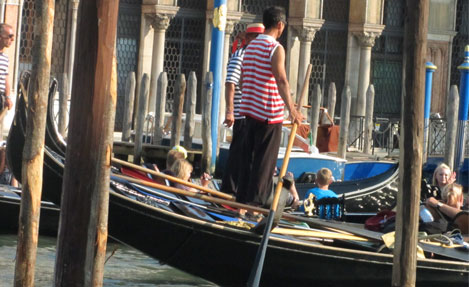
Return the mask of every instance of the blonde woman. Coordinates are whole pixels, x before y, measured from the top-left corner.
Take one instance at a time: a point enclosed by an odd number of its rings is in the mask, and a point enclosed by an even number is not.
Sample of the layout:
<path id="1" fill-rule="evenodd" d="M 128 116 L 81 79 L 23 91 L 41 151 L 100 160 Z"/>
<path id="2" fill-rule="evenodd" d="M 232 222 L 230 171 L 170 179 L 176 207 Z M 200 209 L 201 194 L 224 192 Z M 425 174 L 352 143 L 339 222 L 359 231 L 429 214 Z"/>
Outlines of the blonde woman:
<path id="1" fill-rule="evenodd" d="M 452 172 L 450 167 L 444 163 L 440 163 L 434 171 L 432 184 L 437 187 L 441 190 L 448 184 L 454 183 L 456 174 Z"/>
<path id="2" fill-rule="evenodd" d="M 174 176 L 184 181 L 190 182 L 191 175 L 193 170 L 193 167 L 191 163 L 184 159 L 179 159 L 175 161 L 171 167 L 171 170 Z M 201 185 L 204 187 L 208 186 L 208 184 L 210 181 L 211 177 L 206 173 L 204 173 L 201 177 Z M 179 183 L 175 183 L 175 187 L 178 188 L 190 191 L 197 192 L 199 191 L 195 189 Z"/>

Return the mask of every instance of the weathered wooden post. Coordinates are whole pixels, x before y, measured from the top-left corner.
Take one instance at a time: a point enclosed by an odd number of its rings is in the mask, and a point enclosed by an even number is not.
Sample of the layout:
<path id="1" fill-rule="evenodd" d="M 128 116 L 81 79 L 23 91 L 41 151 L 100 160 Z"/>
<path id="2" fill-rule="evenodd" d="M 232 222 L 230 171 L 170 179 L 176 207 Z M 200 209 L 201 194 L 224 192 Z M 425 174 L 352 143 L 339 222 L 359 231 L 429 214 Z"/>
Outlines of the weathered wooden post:
<path id="1" fill-rule="evenodd" d="M 341 158 L 346 158 L 347 143 L 349 127 L 350 119 L 351 97 L 350 87 L 347 85 L 343 90 L 341 97 L 341 106 L 340 127 L 340 131 L 338 149 L 337 156 Z"/>
<path id="2" fill-rule="evenodd" d="M 311 140 L 311 144 L 312 146 L 316 146 L 317 139 L 317 135 L 319 120 L 320 108 L 321 98 L 322 98 L 320 85 L 316 84 L 314 87 L 314 91 L 313 91 L 311 103 L 312 103 L 311 110 L 311 119 L 310 126 Z"/>
<path id="3" fill-rule="evenodd" d="M 186 108 L 185 114 L 186 114 L 185 120 L 184 141 L 183 146 L 187 149 L 192 149 L 192 141 L 194 133 L 195 125 L 195 113 L 196 113 L 195 109 L 196 105 L 197 89 L 197 80 L 196 75 L 194 71 L 192 71 L 189 76 L 187 97 Z"/>
<path id="4" fill-rule="evenodd" d="M 336 99 L 336 87 L 334 82 L 331 82 L 329 86 L 328 93 L 328 106 L 327 106 L 330 117 L 334 120 L 335 113 Z"/>
<path id="5" fill-rule="evenodd" d="M 136 120 L 135 134 L 134 145 L 134 157 L 133 162 L 136 164 L 140 164 L 142 151 L 143 135 L 144 123 L 145 119 L 145 115 L 147 108 L 147 103 L 149 91 L 149 79 L 148 74 L 145 73 L 142 78 L 141 85 L 140 94 L 138 104 L 138 108 Z"/>
<path id="6" fill-rule="evenodd" d="M 459 98 L 458 89 L 456 85 L 452 85 L 450 90 L 450 94 L 447 101 L 446 116 L 446 124 L 445 147 L 445 157 L 444 162 L 447 163 L 450 168 L 454 171 L 454 160 L 455 156 L 456 136 L 457 132 L 458 118 Z"/>
<path id="7" fill-rule="evenodd" d="M 427 46 L 427 36 L 429 4 L 429 0 L 406 0 L 404 44 L 403 95 L 402 101 L 400 143 L 399 170 L 399 188 L 397 204 L 395 243 L 393 263 L 392 286 L 414 286 L 416 278 L 417 248 L 417 243 L 422 166 L 423 124 L 424 119 L 425 65 L 425 58 Z"/>
<path id="8" fill-rule="evenodd" d="M 308 112 L 308 110 L 303 108 L 303 105 L 305 101 L 305 97 L 307 96 L 308 92 L 309 85 L 303 85 L 299 90 L 301 94 L 297 96 L 297 108 L 300 112 L 304 114 L 306 119 L 306 117 Z M 309 64 L 305 71 L 303 76 L 306 77 L 311 74 L 312 66 L 312 64 Z M 305 78 L 303 83 L 308 82 L 309 84 L 309 79 L 307 79 Z"/>
<path id="9" fill-rule="evenodd" d="M 202 98 L 202 140 L 203 144 L 202 159 L 202 171 L 209 173 L 212 173 L 211 167 L 212 145 L 212 140 L 210 131 L 211 127 L 211 109 L 212 103 L 213 81 L 213 76 L 212 72 L 208 72 L 206 78 L 206 94 Z"/>
<path id="10" fill-rule="evenodd" d="M 171 131 L 171 135 L 170 146 L 180 145 L 180 139 L 182 122 L 182 118 L 184 103 L 184 98 L 186 86 L 185 74 L 178 74 L 175 85 L 175 95 L 173 105 L 173 111 Z"/>
<path id="11" fill-rule="evenodd" d="M 113 141 L 114 115 L 117 97 L 117 78 L 116 45 L 118 2 L 110 0 L 85 1 L 80 4 L 80 15 L 83 19 L 80 23 L 78 38 L 77 56 L 81 64 L 76 66 L 73 84 L 70 118 L 70 129 L 66 154 L 67 160 L 65 164 L 61 213 L 55 272 L 55 286 L 102 286 L 107 236 L 110 170 Z"/>
<path id="12" fill-rule="evenodd" d="M 371 154 L 371 152 L 373 140 L 372 136 L 373 132 L 373 122 L 374 104 L 374 100 L 375 94 L 374 85 L 370 84 L 367 91 L 366 96 L 366 110 L 365 119 L 364 142 L 364 153 L 367 154 Z"/>
<path id="13" fill-rule="evenodd" d="M 33 46 L 33 67 L 29 85 L 28 102 L 28 113 L 25 145 L 23 150 L 22 171 L 22 191 L 18 233 L 14 282 L 14 286 L 18 287 L 29 286 L 34 286 L 34 273 L 36 258 L 42 186 L 44 144 L 46 124 L 47 106 L 51 65 L 52 42 L 55 1 L 51 0 L 43 1 L 35 0 L 34 4 L 37 12 L 35 19 L 35 36 Z"/>
<path id="14" fill-rule="evenodd" d="M 122 134 L 122 138 L 121 138 L 123 142 L 130 142 L 130 138 L 132 125 L 132 115 L 134 107 L 135 91 L 136 80 L 135 77 L 135 72 L 130 71 L 126 80 L 125 91 L 124 112 L 123 119 Z"/>
<path id="15" fill-rule="evenodd" d="M 168 82 L 167 76 L 167 72 L 161 72 L 158 79 L 157 89 L 157 93 L 155 113 L 155 120 L 154 131 L 153 144 L 161 144 L 163 139 L 164 133 L 165 110 L 166 102 L 166 94 Z"/>
<path id="16" fill-rule="evenodd" d="M 59 103 L 58 124 L 58 130 L 61 135 L 65 137 L 66 130 L 67 126 L 68 111 L 68 107 L 67 103 L 68 101 L 69 81 L 66 73 L 62 73 L 62 81 L 61 88 L 59 92 Z"/>

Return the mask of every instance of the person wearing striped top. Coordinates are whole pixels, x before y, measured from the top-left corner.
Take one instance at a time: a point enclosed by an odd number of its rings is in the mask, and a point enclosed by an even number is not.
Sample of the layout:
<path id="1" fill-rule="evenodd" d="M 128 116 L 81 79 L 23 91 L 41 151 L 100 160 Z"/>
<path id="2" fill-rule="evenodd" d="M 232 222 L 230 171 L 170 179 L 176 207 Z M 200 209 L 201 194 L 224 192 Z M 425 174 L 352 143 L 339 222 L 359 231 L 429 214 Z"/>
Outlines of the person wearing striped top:
<path id="1" fill-rule="evenodd" d="M 240 114 L 246 116 L 246 128 L 244 136 L 243 159 L 240 171 L 239 184 L 236 201 L 261 206 L 266 206 L 273 189 L 273 175 L 279 150 L 284 112 L 284 105 L 290 111 L 290 116 L 295 123 L 301 123 L 303 116 L 296 110 L 290 95 L 290 89 L 285 70 L 285 51 L 283 47 L 277 40 L 284 31 L 286 24 L 286 17 L 284 8 L 275 6 L 265 9 L 263 15 L 263 23 L 265 27 L 265 32 L 252 41 L 246 49 L 243 61 L 242 74 L 242 99 L 240 107 Z"/>
<path id="2" fill-rule="evenodd" d="M 241 154 L 243 145 L 242 134 L 245 128 L 245 117 L 239 114 L 239 110 L 242 95 L 240 85 L 241 70 L 245 49 L 246 46 L 243 46 L 234 52 L 228 63 L 225 84 L 225 91 L 226 111 L 224 124 L 228 127 L 233 126 L 232 140 L 230 146 L 229 154 L 223 175 L 221 190 L 226 193 L 235 194 L 237 190 L 238 182 L 238 174 Z M 260 34 L 264 33 L 264 26 L 260 23 L 248 24 L 244 37 L 243 43 L 247 45 Z"/>
<path id="3" fill-rule="evenodd" d="M 0 26 L 0 95 L 5 96 L 5 105 L 8 109 L 12 108 L 13 104 L 9 97 L 10 93 L 10 86 L 8 76 L 9 72 L 9 61 L 8 57 L 6 53 L 6 49 L 9 48 L 14 40 L 14 35 L 12 27 L 8 24 L 2 23 Z M 1 111 L 4 107 L 0 107 Z"/>

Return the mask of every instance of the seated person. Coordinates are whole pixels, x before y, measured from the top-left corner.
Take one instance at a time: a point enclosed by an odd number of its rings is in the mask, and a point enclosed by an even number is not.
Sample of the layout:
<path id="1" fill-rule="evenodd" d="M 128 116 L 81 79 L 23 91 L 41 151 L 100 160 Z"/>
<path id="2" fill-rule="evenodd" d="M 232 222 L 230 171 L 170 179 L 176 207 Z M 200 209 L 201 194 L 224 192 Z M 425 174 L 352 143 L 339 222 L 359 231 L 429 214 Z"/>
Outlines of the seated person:
<path id="1" fill-rule="evenodd" d="M 426 206 L 434 209 L 438 209 L 442 214 L 446 216 L 450 219 L 452 219 L 460 212 L 463 205 L 464 198 L 462 191 L 462 186 L 458 184 L 452 183 L 454 184 L 449 184 L 444 187 L 442 194 L 442 200 L 440 201 L 433 197 L 428 198 L 426 201 Z M 434 218 L 438 218 L 439 215 L 430 209 Z"/>
<path id="2" fill-rule="evenodd" d="M 292 172 L 287 172 L 284 178 L 291 182 L 291 185 L 284 182 L 284 187 L 286 188 L 290 185 L 288 189 L 289 192 L 285 202 L 285 207 L 290 207 L 293 209 L 297 209 L 300 203 L 298 193 L 295 184 L 294 180 L 294 176 Z M 266 199 L 263 207 L 270 208 L 274 197 L 276 188 L 278 181 L 278 170 L 276 166 L 275 168 L 273 178 L 272 192 L 270 193 L 268 198 Z M 241 208 L 238 212 L 242 215 L 249 214 L 246 209 Z M 256 217 L 260 214 L 254 211 L 252 214 Z M 278 205 L 281 205 L 280 201 Z"/>
<path id="3" fill-rule="evenodd" d="M 461 185 L 452 183 L 445 186 L 442 192 L 442 200 L 440 201 L 435 198 L 436 197 L 431 197 L 426 200 L 426 205 L 429 210 L 432 214 L 433 218 L 438 219 L 441 217 L 439 213 L 436 210 L 440 211 L 442 215 L 446 217 L 445 219 L 456 224 L 461 230 L 463 234 L 467 234 L 468 230 L 467 221 L 467 211 L 463 211 L 462 209 L 464 201 L 464 198 Z M 460 225 L 456 220 L 459 216 L 465 214 L 466 221 Z M 461 220 L 462 218 L 458 219 Z"/>
<path id="4" fill-rule="evenodd" d="M 166 175 L 175 176 L 173 172 L 172 173 L 171 168 L 175 161 L 179 159 L 186 159 L 187 157 L 187 152 L 184 147 L 178 146 L 179 145 L 172 147 L 172 149 L 168 151 L 166 161 L 166 168 L 160 172 L 166 174 Z M 164 178 L 153 175 L 152 174 L 152 179 L 158 183 L 161 184 L 165 184 L 165 180 Z M 159 171 L 158 167 L 154 164 L 149 163 L 151 164 L 145 164 L 148 168 L 153 169 L 158 172 L 159 172 Z M 171 186 L 175 186 L 171 183 L 170 184 Z"/>
<path id="5" fill-rule="evenodd" d="M 317 186 L 307 191 L 305 195 L 305 200 L 309 198 L 312 193 L 317 201 L 324 199 L 331 198 L 338 199 L 338 195 L 333 191 L 329 189 L 329 185 L 333 182 L 333 178 L 331 170 L 327 168 L 322 168 L 317 172 L 316 177 L 316 182 Z M 336 204 L 335 209 L 336 207 L 335 213 L 334 211 L 335 216 L 331 216 L 331 211 L 322 209 L 325 208 L 320 206 L 318 211 L 320 218 L 326 218 L 330 219 L 332 217 L 336 218 L 339 213 L 340 215 L 340 206 Z M 302 211 L 305 211 L 303 205 L 302 207 Z"/>
<path id="6" fill-rule="evenodd" d="M 333 178 L 331 170 L 327 168 L 321 168 L 317 173 L 316 177 L 316 181 L 317 187 L 311 189 L 307 191 L 305 195 L 305 199 L 307 199 L 311 193 L 315 196 L 317 200 L 319 200 L 323 198 L 338 198 L 337 194 L 331 190 L 329 190 L 329 185 L 333 182 Z"/>
<path id="7" fill-rule="evenodd" d="M 188 160 L 183 159 L 179 159 L 175 161 L 171 167 L 171 171 L 175 177 L 176 177 L 184 181 L 191 182 L 191 174 L 193 170 L 192 164 L 187 161 Z M 174 187 L 189 191 L 195 192 L 199 192 L 197 189 L 190 187 L 180 183 L 174 183 Z M 210 181 L 211 177 L 206 173 L 204 173 L 201 177 L 201 184 L 203 187 L 207 187 Z"/>
<path id="8" fill-rule="evenodd" d="M 0 184 L 9 185 L 14 186 L 12 187 L 17 187 L 19 186 L 17 181 L 10 170 L 9 170 L 6 159 L 6 142 L 2 142 L 0 146 Z"/>
<path id="9" fill-rule="evenodd" d="M 439 191 L 437 198 L 438 199 L 440 198 L 441 194 L 442 191 L 445 186 L 454 182 L 455 180 L 455 172 L 451 173 L 451 168 L 447 165 L 443 163 L 440 163 L 435 169 L 433 175 L 432 181 L 432 185 L 438 187 Z"/>
<path id="10" fill-rule="evenodd" d="M 287 172 L 286 176 L 283 178 L 287 178 L 292 183 L 290 187 L 288 189 L 289 193 L 285 204 L 286 207 L 291 207 L 295 210 L 299 205 L 299 198 L 297 190 L 295 184 L 294 180 L 294 176 L 292 172 Z M 278 170 L 276 166 L 274 173 L 274 181 L 273 190 L 269 199 L 267 202 L 267 204 L 269 207 L 273 200 L 273 196 L 275 195 L 275 191 L 278 181 Z M 284 187 L 289 187 L 285 184 L 284 182 Z"/>

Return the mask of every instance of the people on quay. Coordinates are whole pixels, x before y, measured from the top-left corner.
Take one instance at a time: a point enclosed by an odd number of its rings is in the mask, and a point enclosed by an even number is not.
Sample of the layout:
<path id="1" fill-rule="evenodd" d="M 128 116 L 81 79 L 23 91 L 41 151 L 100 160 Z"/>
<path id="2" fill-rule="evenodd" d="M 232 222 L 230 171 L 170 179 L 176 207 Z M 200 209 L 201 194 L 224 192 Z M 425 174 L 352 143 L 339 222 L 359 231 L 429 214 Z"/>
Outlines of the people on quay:
<path id="1" fill-rule="evenodd" d="M 290 89 L 285 70 L 285 51 L 283 47 L 277 40 L 282 34 L 287 24 L 285 9 L 277 6 L 266 8 L 263 14 L 263 24 L 266 30 L 250 43 L 245 50 L 242 69 L 242 99 L 240 107 L 240 115 L 246 116 L 246 124 L 241 164 L 239 168 L 240 173 L 236 198 L 238 202 L 261 206 L 265 204 L 272 192 L 273 180 L 272 176 L 276 163 L 280 144 L 284 114 L 284 105 L 289 110 L 292 121 L 298 124 L 302 122 L 304 116 L 296 110 L 290 95 Z"/>
<path id="2" fill-rule="evenodd" d="M 243 40 L 243 45 L 232 54 L 227 66 L 227 73 L 225 83 L 225 96 L 226 108 L 224 124 L 227 128 L 233 126 L 232 137 L 226 166 L 223 175 L 222 184 L 220 190 L 226 193 L 235 194 L 238 186 L 238 174 L 240 167 L 240 160 L 243 150 L 243 141 L 242 134 L 245 129 L 245 116 L 240 114 L 240 107 L 242 95 L 240 83 L 242 63 L 245 51 L 248 44 L 260 34 L 264 33 L 264 25 L 261 23 L 248 24 L 246 31 L 237 37 Z"/>
<path id="3" fill-rule="evenodd" d="M 6 49 L 10 47 L 14 40 L 15 36 L 13 32 L 13 28 L 8 24 L 2 23 L 0 26 L 0 95 L 2 99 L 3 106 L 0 109 L 1 111 L 5 106 L 9 110 L 12 108 L 13 104 L 10 98 L 10 92 L 11 88 L 9 80 L 9 59 L 6 53 Z"/>
<path id="4" fill-rule="evenodd" d="M 193 171 L 193 167 L 191 163 L 185 159 L 178 159 L 171 165 L 171 171 L 174 177 L 176 177 L 184 181 L 191 182 L 191 175 Z M 211 176 L 206 173 L 203 173 L 200 178 L 200 182 L 202 187 L 207 187 L 211 180 Z M 198 190 L 194 188 L 185 185 L 181 183 L 174 183 L 174 187 L 189 191 L 198 192 Z"/>

